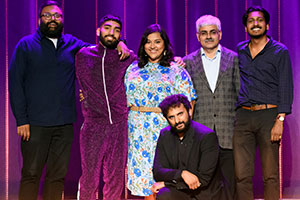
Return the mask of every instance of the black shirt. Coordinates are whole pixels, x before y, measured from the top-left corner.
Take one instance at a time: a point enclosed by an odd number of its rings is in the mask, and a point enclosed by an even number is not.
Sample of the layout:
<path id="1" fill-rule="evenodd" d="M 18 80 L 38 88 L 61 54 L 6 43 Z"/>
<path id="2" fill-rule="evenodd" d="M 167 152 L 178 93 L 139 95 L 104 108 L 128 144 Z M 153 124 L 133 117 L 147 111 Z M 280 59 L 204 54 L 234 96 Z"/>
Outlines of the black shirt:
<path id="1" fill-rule="evenodd" d="M 250 41 L 241 42 L 238 46 L 238 54 L 240 67 L 241 83 L 241 87 L 238 99 L 238 106 L 251 106 L 251 104 L 273 104 L 278 106 L 278 113 L 291 113 L 291 107 L 293 100 L 293 79 L 291 63 L 289 53 L 287 47 L 281 43 L 278 42 L 269 37 L 269 41 L 261 52 L 253 59 L 252 58 L 248 45 Z"/>
<path id="2" fill-rule="evenodd" d="M 193 140 L 191 132 L 190 134 L 191 130 L 189 128 L 188 131 L 187 131 L 182 139 L 179 138 L 177 134 L 176 135 L 176 152 L 178 159 L 178 169 L 184 170 L 187 169 L 188 163 L 187 164 L 188 158 L 188 154 L 189 152 L 187 150 L 189 145 L 191 149 L 192 144 L 193 146 Z"/>

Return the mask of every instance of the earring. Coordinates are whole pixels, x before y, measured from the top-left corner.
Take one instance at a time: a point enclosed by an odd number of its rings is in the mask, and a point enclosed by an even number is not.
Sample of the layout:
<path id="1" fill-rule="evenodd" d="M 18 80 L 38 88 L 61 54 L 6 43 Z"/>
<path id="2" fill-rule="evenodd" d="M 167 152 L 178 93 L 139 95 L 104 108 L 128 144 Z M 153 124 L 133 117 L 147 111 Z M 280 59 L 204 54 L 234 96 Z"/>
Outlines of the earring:
<path id="1" fill-rule="evenodd" d="M 165 57 L 166 55 L 166 49 L 163 54 Z"/>

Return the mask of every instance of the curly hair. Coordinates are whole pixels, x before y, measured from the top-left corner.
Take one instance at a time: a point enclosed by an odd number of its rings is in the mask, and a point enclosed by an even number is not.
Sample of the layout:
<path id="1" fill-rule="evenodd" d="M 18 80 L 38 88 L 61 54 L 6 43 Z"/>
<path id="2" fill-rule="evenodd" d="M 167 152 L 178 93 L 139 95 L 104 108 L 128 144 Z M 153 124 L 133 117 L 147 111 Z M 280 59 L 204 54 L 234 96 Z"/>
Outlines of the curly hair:
<path id="1" fill-rule="evenodd" d="M 164 52 L 162 57 L 160 61 L 159 60 L 160 65 L 165 66 L 170 66 L 170 62 L 173 61 L 173 49 L 168 37 L 164 29 L 158 24 L 153 24 L 149 26 L 148 26 L 144 32 L 141 40 L 138 52 L 139 61 L 138 64 L 139 67 L 142 68 L 148 63 L 148 57 L 145 51 L 145 49 L 144 47 L 148 39 L 147 38 L 151 33 L 158 32 L 160 33 L 160 35 L 164 42 Z"/>
<path id="2" fill-rule="evenodd" d="M 176 95 L 171 95 L 165 98 L 159 105 L 159 106 L 162 111 L 163 116 L 166 118 L 167 118 L 167 116 L 168 112 L 171 107 L 179 107 L 182 103 L 188 112 L 191 108 L 191 107 L 190 103 L 188 99 L 185 95 L 181 94 L 174 94 Z"/>

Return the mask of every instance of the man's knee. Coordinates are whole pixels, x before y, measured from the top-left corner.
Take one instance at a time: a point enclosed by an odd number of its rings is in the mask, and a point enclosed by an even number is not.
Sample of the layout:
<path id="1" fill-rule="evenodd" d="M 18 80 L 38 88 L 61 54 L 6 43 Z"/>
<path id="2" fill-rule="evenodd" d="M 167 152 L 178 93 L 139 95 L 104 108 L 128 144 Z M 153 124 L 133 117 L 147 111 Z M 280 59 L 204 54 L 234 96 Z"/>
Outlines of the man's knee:
<path id="1" fill-rule="evenodd" d="M 175 188 L 172 187 L 170 188 L 165 187 L 161 189 L 160 190 L 157 195 L 157 199 L 160 200 L 179 200 L 190 199 L 188 194 L 185 193 L 180 191 Z"/>
<path id="2" fill-rule="evenodd" d="M 168 188 L 164 187 L 165 188 L 160 189 L 158 193 L 157 194 L 157 199 L 160 200 L 172 200 L 171 192 Z"/>

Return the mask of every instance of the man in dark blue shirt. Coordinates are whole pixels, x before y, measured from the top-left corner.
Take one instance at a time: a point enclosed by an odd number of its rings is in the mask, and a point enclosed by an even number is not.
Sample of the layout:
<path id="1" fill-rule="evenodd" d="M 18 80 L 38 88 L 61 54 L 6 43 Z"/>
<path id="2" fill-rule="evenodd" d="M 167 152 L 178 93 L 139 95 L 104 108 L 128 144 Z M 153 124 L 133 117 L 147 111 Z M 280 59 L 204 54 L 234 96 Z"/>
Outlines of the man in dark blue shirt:
<path id="1" fill-rule="evenodd" d="M 254 166 L 256 150 L 258 144 L 262 165 L 264 188 L 264 199 L 271 200 L 279 199 L 279 147 L 283 131 L 283 123 L 285 116 L 291 112 L 291 107 L 293 99 L 293 89 L 292 72 L 290 58 L 287 48 L 282 44 L 274 40 L 270 37 L 266 35 L 269 25 L 270 15 L 265 9 L 258 7 L 250 7 L 243 16 L 243 22 L 246 31 L 250 35 L 250 40 L 242 42 L 238 45 L 238 53 L 240 65 L 241 85 L 238 100 L 238 109 L 236 115 L 235 127 L 233 139 L 233 144 L 235 164 L 235 170 L 237 185 L 236 191 L 237 199 L 247 200 L 253 199 L 252 184 L 252 180 L 254 173 Z"/>
<path id="2" fill-rule="evenodd" d="M 22 137 L 21 146 L 23 161 L 22 175 L 19 193 L 19 199 L 37 199 L 41 174 L 45 164 L 47 168 L 44 187 L 43 200 L 50 200 L 61 199 L 64 186 L 64 178 L 67 171 L 73 135 L 73 124 L 76 118 L 74 83 L 75 79 L 75 54 L 83 47 L 89 45 L 68 34 L 62 34 L 63 28 L 63 15 L 62 10 L 58 3 L 53 1 L 49 1 L 42 5 L 40 11 L 39 28 L 35 34 L 24 37 L 19 42 L 13 54 L 9 71 L 9 87 L 11 107 L 17 122 L 17 129 L 18 135 Z"/>

